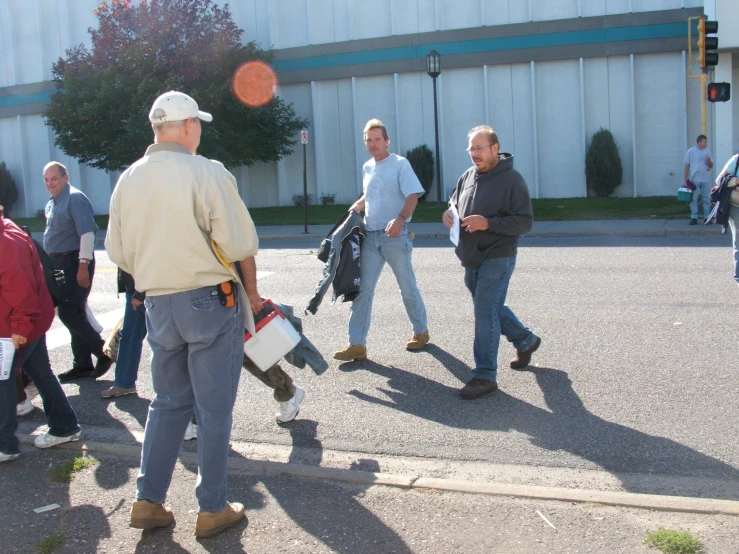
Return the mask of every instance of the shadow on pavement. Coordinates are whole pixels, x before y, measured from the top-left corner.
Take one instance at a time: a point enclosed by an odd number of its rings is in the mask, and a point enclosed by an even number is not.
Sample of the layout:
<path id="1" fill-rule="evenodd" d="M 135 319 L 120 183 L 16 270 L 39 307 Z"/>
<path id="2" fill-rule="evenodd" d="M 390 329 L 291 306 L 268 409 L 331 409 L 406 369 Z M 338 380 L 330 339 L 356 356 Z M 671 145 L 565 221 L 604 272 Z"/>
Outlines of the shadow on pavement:
<path id="1" fill-rule="evenodd" d="M 630 493 L 654 493 L 644 479 L 644 474 L 705 478 L 730 482 L 734 485 L 710 494 L 714 497 L 739 501 L 739 469 L 665 437 L 654 436 L 601 418 L 588 411 L 574 389 L 567 373 L 559 369 L 529 367 L 543 393 L 549 411 L 542 409 L 512 396 L 501 390 L 475 401 L 461 401 L 457 395 L 457 389 L 408 371 L 367 361 L 342 364 L 339 368 L 344 371 L 366 370 L 387 378 L 387 388 L 377 389 L 391 400 L 352 390 L 349 394 L 368 402 L 394 409 L 450 427 L 475 430 L 526 433 L 533 445 L 551 451 L 564 451 L 592 462 L 616 476 Z M 431 353 L 449 369 L 462 383 L 469 378 L 469 368 L 437 347 Z M 670 494 L 685 496 L 701 495 L 694 485 L 676 480 L 670 483 Z M 427 398 L 435 398 L 435 403 L 429 403 Z"/>
<path id="2" fill-rule="evenodd" d="M 410 554 L 411 550 L 397 533 L 357 500 L 364 494 L 368 486 L 339 483 L 315 479 L 275 476 L 256 477 L 248 475 L 247 480 L 251 479 L 251 489 L 261 482 L 288 517 L 318 541 L 337 553 L 352 554 L 359 552 L 383 552 L 401 554 Z M 297 420 L 283 425 L 290 430 L 293 446 L 288 462 L 319 467 L 323 456 L 323 447 L 317 436 L 318 422 L 310 420 Z M 379 471 L 379 463 L 374 460 L 359 460 L 351 469 L 375 472 Z M 261 504 L 250 508 L 262 508 Z M 231 457 L 240 457 L 232 452 Z"/>

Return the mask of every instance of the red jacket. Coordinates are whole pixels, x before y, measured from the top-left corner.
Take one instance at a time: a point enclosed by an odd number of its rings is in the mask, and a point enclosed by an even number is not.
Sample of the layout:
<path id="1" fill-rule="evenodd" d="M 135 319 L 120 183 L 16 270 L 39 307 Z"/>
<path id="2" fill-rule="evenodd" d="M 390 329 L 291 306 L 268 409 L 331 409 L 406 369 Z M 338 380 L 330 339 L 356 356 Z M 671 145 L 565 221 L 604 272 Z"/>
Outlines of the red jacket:
<path id="1" fill-rule="evenodd" d="M 0 217 L 0 337 L 9 338 L 15 333 L 27 338 L 28 344 L 43 336 L 50 327 L 55 315 L 53 303 L 46 284 L 38 254 L 31 239 L 12 221 Z"/>

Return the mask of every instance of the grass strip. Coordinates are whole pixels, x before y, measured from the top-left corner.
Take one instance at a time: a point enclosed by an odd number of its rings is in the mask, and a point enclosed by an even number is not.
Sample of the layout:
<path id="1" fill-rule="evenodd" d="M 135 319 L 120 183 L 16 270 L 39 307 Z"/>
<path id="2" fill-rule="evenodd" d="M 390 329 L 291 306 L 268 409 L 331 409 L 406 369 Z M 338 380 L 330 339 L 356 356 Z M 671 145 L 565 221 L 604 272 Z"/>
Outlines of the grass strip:
<path id="1" fill-rule="evenodd" d="M 678 202 L 674 197 L 657 196 L 653 197 L 623 198 L 604 198 L 596 197 L 580 198 L 536 199 L 532 200 L 535 221 L 609 220 L 607 219 L 689 219 L 689 210 L 687 204 Z M 253 208 L 249 210 L 255 224 L 259 226 L 304 225 L 304 208 L 297 206 L 282 206 L 284 207 Z M 350 205 L 308 206 L 308 225 L 335 224 L 348 209 Z M 413 221 L 419 223 L 439 222 L 447 205 L 437 206 L 434 201 L 430 200 L 418 204 L 413 216 Z M 19 218 L 13 220 L 19 225 L 27 225 L 31 231 L 43 231 L 45 226 L 45 218 Z M 107 229 L 108 215 L 97 215 L 95 219 L 100 229 Z"/>
<path id="2" fill-rule="evenodd" d="M 40 554 L 50 554 L 62 545 L 62 543 L 66 540 L 66 536 L 59 534 L 55 534 L 45 538 L 40 543 L 36 545 L 36 551 Z"/>
<path id="3" fill-rule="evenodd" d="M 664 554 L 699 554 L 703 549 L 699 540 L 690 533 L 686 531 L 678 531 L 661 527 L 653 531 L 648 532 L 644 539 L 644 544 L 648 546 L 659 550 Z"/>
<path id="4" fill-rule="evenodd" d="M 77 473 L 100 462 L 96 458 L 88 456 L 80 456 L 68 461 L 61 466 L 55 466 L 51 468 L 50 480 L 53 482 L 62 483 L 70 483 L 75 477 Z"/>

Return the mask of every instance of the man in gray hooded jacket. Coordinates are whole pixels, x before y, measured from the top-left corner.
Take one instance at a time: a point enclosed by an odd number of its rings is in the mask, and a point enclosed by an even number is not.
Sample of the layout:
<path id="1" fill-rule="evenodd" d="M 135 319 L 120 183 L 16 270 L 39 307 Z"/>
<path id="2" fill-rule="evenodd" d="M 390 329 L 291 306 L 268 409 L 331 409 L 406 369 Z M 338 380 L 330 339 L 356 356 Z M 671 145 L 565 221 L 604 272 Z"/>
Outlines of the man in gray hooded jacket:
<path id="1" fill-rule="evenodd" d="M 513 167 L 513 155 L 501 152 L 497 135 L 490 126 L 477 126 L 468 133 L 469 152 L 474 165 L 463 174 L 450 201 L 451 208 L 444 213 L 443 222 L 449 229 L 455 224 L 452 209 L 456 209 L 460 219 L 460 239 L 455 251 L 465 269 L 465 283 L 473 298 L 475 321 L 474 353 L 475 365 L 471 380 L 458 392 L 462 399 L 474 399 L 497 390 L 497 358 L 501 333 L 515 346 L 518 355 L 509 363 L 512 369 L 524 369 L 541 343 L 540 338 L 522 324 L 505 302 L 509 281 L 514 270 L 519 236 L 531 230 L 533 221 L 533 211 L 525 180 Z"/>

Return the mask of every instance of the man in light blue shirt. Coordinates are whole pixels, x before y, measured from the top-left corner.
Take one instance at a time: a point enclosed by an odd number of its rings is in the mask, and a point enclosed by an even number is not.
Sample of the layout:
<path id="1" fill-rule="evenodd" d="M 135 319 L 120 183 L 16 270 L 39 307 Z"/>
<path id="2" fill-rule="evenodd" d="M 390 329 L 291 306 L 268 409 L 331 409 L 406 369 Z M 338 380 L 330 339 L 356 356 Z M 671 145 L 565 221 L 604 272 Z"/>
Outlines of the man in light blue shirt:
<path id="1" fill-rule="evenodd" d="M 70 332 L 73 357 L 73 368 L 58 375 L 59 380 L 64 382 L 87 377 L 98 378 L 109 370 L 114 361 L 103 352 L 104 341 L 87 319 L 86 306 L 95 271 L 94 242 L 98 227 L 94 219 L 92 205 L 84 193 L 69 184 L 69 177 L 66 166 L 53 160 L 45 166 L 43 172 L 45 185 L 51 196 L 45 208 L 46 224 L 43 242 L 44 248 L 50 256 L 56 270 L 63 270 L 65 277 L 64 298 L 58 307 L 59 318 Z M 92 355 L 96 355 L 97 363 L 93 366 Z"/>
<path id="2" fill-rule="evenodd" d="M 388 152 L 389 138 L 386 129 L 380 120 L 372 119 L 364 127 L 365 144 L 372 157 L 363 167 L 363 195 L 350 208 L 357 213 L 365 211 L 365 231 L 360 260 L 360 292 L 353 302 L 349 326 L 349 345 L 333 355 L 335 359 L 346 361 L 367 359 L 366 347 L 375 288 L 386 261 L 390 265 L 400 289 L 403 302 L 413 329 L 413 335 L 406 345 L 407 350 L 419 350 L 427 344 L 429 339 L 426 311 L 416 280 L 412 264 L 412 244 L 405 223 L 410 221 L 420 195 L 424 190 L 408 161 L 404 158 Z"/>
<path id="3" fill-rule="evenodd" d="M 691 215 L 690 225 L 696 225 L 698 216 L 698 197 L 702 195 L 703 211 L 704 221 L 710 213 L 710 191 L 712 187 L 711 182 L 710 171 L 713 166 L 712 156 L 710 151 L 707 147 L 707 138 L 704 134 L 697 137 L 697 146 L 689 149 L 684 158 L 684 177 L 687 187 L 693 189 L 691 203 L 690 201 Z M 692 183 L 693 187 L 689 186 L 688 180 Z"/>

